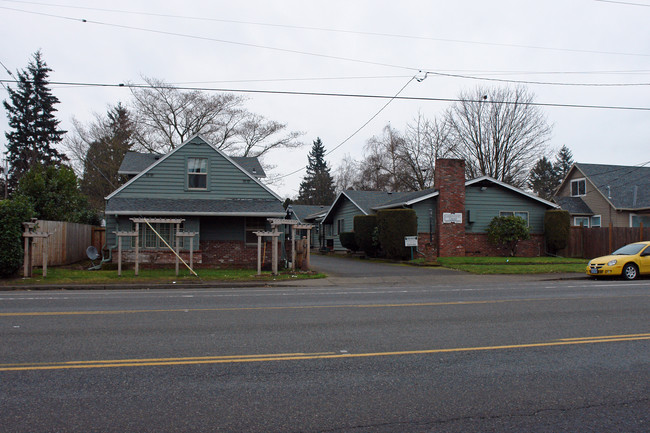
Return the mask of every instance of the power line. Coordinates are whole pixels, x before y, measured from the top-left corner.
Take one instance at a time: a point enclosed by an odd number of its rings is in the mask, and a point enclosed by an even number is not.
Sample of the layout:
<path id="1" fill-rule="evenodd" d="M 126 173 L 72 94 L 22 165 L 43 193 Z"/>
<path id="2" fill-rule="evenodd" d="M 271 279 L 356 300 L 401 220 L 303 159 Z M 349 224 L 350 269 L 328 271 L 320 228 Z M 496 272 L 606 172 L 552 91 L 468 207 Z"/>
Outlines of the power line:
<path id="1" fill-rule="evenodd" d="M 242 93 L 280 95 L 307 96 L 340 97 L 374 99 L 393 99 L 409 101 L 450 102 L 480 102 L 484 104 L 512 104 L 515 102 L 505 100 L 501 101 L 493 100 L 477 100 L 453 98 L 429 97 L 403 96 L 380 95 L 325 92 L 292 91 L 272 90 L 262 90 L 226 88 L 175 86 L 169 86 L 167 87 L 179 90 Z M 564 108 L 602 109 L 615 110 L 638 111 L 650 111 L 650 107 L 621 106 L 607 105 L 595 105 L 571 103 L 557 103 L 527 102 L 526 105 L 543 107 Z M 99 87 L 112 88 L 116 87 L 129 88 L 156 88 L 156 86 L 135 84 L 123 84 L 64 82 L 56 82 L 52 81 L 51 85 L 75 86 L 84 87 Z M 0 82 L 7 83 L 16 83 L 16 80 L 0 80 Z"/>
<path id="2" fill-rule="evenodd" d="M 251 21 L 223 19 L 207 17 L 186 16 L 180 15 L 132 11 L 67 5 L 28 1 L 2 0 L 6 2 L 75 9 L 127 14 L 145 16 L 194 20 L 199 21 L 231 23 L 300 30 L 319 31 L 324 32 L 373 36 L 418 40 L 423 40 L 489 46 L 532 49 L 560 52 L 567 52 L 612 55 L 650 57 L 650 54 L 618 52 L 607 51 L 551 47 L 532 45 L 503 43 L 445 38 L 440 38 L 425 36 L 407 35 L 379 32 L 371 32 L 341 29 L 269 23 Z M 609 1 L 613 3 L 632 4 L 642 6 L 649 6 L 639 4 Z"/>
<path id="3" fill-rule="evenodd" d="M 324 156 L 327 156 L 346 143 L 357 134 L 364 128 L 382 112 L 392 102 L 400 95 L 413 80 L 420 82 L 426 77 L 426 74 L 424 78 L 420 79 L 415 76 L 410 78 L 406 84 L 390 99 L 373 115 L 364 123 L 345 139 L 340 143 L 329 151 L 324 154 Z M 301 167 L 301 168 L 287 174 L 278 177 L 277 179 L 280 179 L 291 176 L 304 170 L 306 170 L 306 167 Z"/>
<path id="4" fill-rule="evenodd" d="M 465 79 L 507 83 L 523 84 L 542 85 L 565 86 L 588 87 L 625 87 L 646 86 L 650 86 L 650 82 L 638 83 L 578 83 L 556 82 L 535 81 L 527 80 L 521 80 L 505 79 L 481 77 L 457 74 L 446 73 L 434 71 L 426 71 L 430 74 L 440 76 Z"/>
<path id="5" fill-rule="evenodd" d="M 394 68 L 415 71 L 420 71 L 422 68 L 411 67 L 386 63 L 369 61 L 339 56 L 330 55 L 290 49 L 268 46 L 264 45 L 234 41 L 224 39 L 200 36 L 168 31 L 151 29 L 147 28 L 110 23 L 51 14 L 6 7 L 0 7 L 2 9 L 49 17 L 105 26 L 140 31 L 148 33 L 159 34 L 206 41 L 242 46 L 265 49 L 275 51 L 336 60 Z"/>
<path id="6" fill-rule="evenodd" d="M 623 5 L 638 6 L 646 7 L 650 7 L 650 5 L 630 2 L 621 1 L 605 0 L 594 0 L 596 1 L 606 3 L 610 3 Z"/>

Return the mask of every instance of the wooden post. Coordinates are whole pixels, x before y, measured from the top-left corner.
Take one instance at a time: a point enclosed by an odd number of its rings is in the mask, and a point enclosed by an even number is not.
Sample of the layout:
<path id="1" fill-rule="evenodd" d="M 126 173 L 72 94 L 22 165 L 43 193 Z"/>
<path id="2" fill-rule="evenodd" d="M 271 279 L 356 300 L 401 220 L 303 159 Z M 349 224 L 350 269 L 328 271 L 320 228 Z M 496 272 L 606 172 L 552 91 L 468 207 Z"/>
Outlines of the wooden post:
<path id="1" fill-rule="evenodd" d="M 121 240 L 122 242 L 122 238 L 121 236 L 117 236 L 118 244 L 118 276 L 122 276 L 122 245 Z"/>
<path id="2" fill-rule="evenodd" d="M 608 232 L 609 236 L 609 245 L 608 252 L 612 253 L 611 252 L 613 251 L 613 225 L 611 221 L 609 223 L 609 228 Z"/>
<path id="3" fill-rule="evenodd" d="M 31 277 L 31 268 L 30 257 L 31 259 L 30 248 L 31 238 L 25 237 L 24 240 L 24 271 L 23 275 L 25 279 Z"/>
<path id="4" fill-rule="evenodd" d="M 295 230 L 294 226 L 291 226 L 291 242 L 292 254 L 291 256 L 292 264 L 291 268 L 294 273 L 296 269 L 296 253 L 295 234 Z"/>
<path id="5" fill-rule="evenodd" d="M 138 221 L 135 225 L 135 257 L 134 272 L 135 276 L 139 276 L 139 226 L 140 223 Z"/>
<path id="6" fill-rule="evenodd" d="M 190 251 L 189 255 L 190 259 L 190 266 L 193 270 L 193 242 L 194 236 L 193 236 L 191 237 L 190 238 Z"/>
<path id="7" fill-rule="evenodd" d="M 48 244 L 47 237 L 46 237 L 44 238 L 43 239 L 43 278 L 46 278 L 47 274 L 47 269 L 48 249 Z"/>
<path id="8" fill-rule="evenodd" d="M 311 234 L 311 229 L 307 229 L 307 242 L 306 261 L 306 270 L 310 270 L 310 252 L 311 244 L 310 246 Z"/>
<path id="9" fill-rule="evenodd" d="M 257 244 L 257 276 L 261 275 L 261 246 L 262 236 L 258 235 L 257 240 L 258 240 Z"/>
<path id="10" fill-rule="evenodd" d="M 175 275 L 178 276 L 179 274 L 179 260 L 178 256 L 180 252 L 179 245 L 180 244 L 178 236 L 175 236 L 175 250 L 176 254 L 175 259 Z M 179 232 L 179 228 L 180 224 L 178 222 L 176 225 L 176 232 L 174 233 L 178 234 Z M 173 231 L 173 224 L 170 224 L 170 232 Z M 190 267 L 192 267 L 191 264 Z"/>
<path id="11" fill-rule="evenodd" d="M 278 242 L 278 237 L 273 235 L 272 240 L 272 272 L 273 276 L 278 274 L 278 254 L 277 250 Z M 274 227 L 274 231 L 277 231 L 277 227 Z"/>

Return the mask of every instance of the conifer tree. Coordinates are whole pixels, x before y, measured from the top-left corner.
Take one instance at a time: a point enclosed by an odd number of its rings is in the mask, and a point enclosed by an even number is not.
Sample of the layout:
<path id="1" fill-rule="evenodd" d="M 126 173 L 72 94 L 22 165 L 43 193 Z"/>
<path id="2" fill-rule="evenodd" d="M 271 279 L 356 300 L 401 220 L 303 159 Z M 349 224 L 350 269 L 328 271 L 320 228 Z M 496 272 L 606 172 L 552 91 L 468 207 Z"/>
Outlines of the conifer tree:
<path id="1" fill-rule="evenodd" d="M 528 186 L 540 197 L 544 199 L 549 200 L 554 196 L 555 190 L 559 184 L 558 174 L 554 166 L 548 158 L 543 157 L 537 161 L 537 162 L 531 171 L 528 180 Z"/>
<path id="2" fill-rule="evenodd" d="M 566 145 L 563 145 L 558 153 L 554 164 L 554 168 L 558 177 L 560 182 L 565 178 L 574 162 L 572 153 Z"/>
<path id="3" fill-rule="evenodd" d="M 325 154 L 325 149 L 320 137 L 313 141 L 312 148 L 308 155 L 308 159 L 307 172 L 300 185 L 299 196 L 295 203 L 300 204 L 314 205 L 327 204 L 332 203 L 335 197 L 335 190 L 334 181 L 331 175 L 330 170 L 324 158 Z"/>
<path id="4" fill-rule="evenodd" d="M 66 131 L 59 129 L 59 122 L 54 115 L 56 111 L 55 104 L 59 103 L 59 99 L 51 93 L 48 80 L 48 75 L 51 70 L 42 58 L 41 52 L 37 51 L 33 56 L 26 69 L 18 72 L 18 78 L 17 89 L 8 88 L 9 101 L 2 101 L 8 116 L 11 131 L 5 133 L 7 140 L 7 158 L 10 165 L 8 185 L 11 189 L 15 189 L 21 177 L 32 167 L 38 164 L 46 166 L 57 165 L 68 158 L 63 154 L 58 152 L 54 146 L 62 140 Z"/>

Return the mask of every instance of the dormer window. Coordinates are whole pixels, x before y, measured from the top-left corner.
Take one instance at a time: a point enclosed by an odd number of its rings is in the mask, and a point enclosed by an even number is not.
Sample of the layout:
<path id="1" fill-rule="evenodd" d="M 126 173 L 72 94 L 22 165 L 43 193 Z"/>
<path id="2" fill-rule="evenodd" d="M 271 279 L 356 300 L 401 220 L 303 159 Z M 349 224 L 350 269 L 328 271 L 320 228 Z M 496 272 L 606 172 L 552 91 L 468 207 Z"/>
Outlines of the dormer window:
<path id="1" fill-rule="evenodd" d="M 581 179 L 571 180 L 571 196 L 574 197 L 582 196 L 586 195 L 586 179 Z"/>
<path id="2" fill-rule="evenodd" d="M 208 158 L 187 158 L 187 176 L 188 174 L 187 183 L 188 189 L 193 190 L 207 190 L 207 172 Z"/>

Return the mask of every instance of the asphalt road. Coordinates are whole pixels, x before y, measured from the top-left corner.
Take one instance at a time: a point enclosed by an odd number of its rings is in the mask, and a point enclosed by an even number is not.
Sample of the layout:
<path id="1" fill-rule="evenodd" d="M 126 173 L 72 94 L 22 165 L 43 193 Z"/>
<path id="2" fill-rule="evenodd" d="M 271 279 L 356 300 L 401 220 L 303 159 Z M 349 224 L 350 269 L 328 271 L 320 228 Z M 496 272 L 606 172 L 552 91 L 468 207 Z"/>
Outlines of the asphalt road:
<path id="1" fill-rule="evenodd" d="M 519 431 L 642 432 L 650 431 L 650 281 L 572 281 L 506 282 L 487 279 L 479 284 L 461 284 L 449 277 L 445 283 L 396 286 L 296 287 L 147 291 L 0 292 L 0 430 L 4 432 L 206 431 L 277 432 L 418 432 Z"/>

